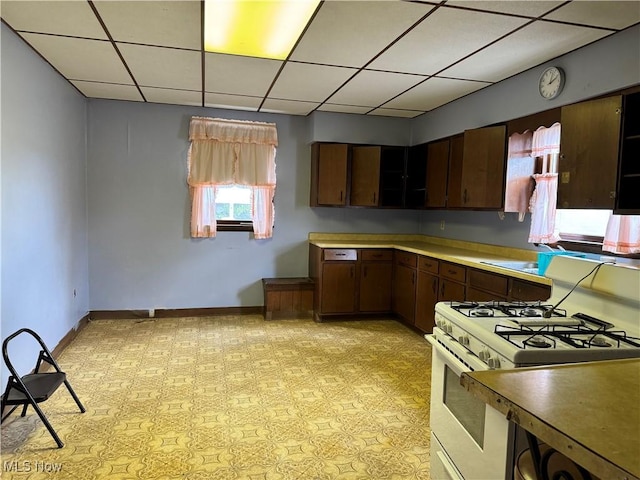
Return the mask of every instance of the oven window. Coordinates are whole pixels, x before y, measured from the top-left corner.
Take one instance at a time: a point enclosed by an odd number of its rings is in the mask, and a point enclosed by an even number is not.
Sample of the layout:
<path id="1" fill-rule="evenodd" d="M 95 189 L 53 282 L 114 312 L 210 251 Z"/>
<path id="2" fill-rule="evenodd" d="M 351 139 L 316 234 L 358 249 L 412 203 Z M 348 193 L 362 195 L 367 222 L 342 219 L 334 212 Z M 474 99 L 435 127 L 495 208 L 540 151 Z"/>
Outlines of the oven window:
<path id="1" fill-rule="evenodd" d="M 460 377 L 445 364 L 444 403 L 478 445 L 483 449 L 485 411 L 486 405 L 480 400 L 470 394 L 464 387 L 460 385 Z"/>

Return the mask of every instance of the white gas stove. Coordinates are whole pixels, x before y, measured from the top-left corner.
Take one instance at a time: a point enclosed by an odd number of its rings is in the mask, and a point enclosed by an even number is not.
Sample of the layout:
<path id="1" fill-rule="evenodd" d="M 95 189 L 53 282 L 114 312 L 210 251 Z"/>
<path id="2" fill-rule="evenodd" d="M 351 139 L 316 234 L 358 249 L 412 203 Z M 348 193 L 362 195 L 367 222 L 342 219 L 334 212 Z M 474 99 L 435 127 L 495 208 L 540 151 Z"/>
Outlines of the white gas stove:
<path id="1" fill-rule="evenodd" d="M 436 305 L 434 340 L 454 341 L 491 368 L 510 368 L 527 366 L 640 357 L 640 269 L 563 256 L 557 256 L 553 261 L 545 275 L 553 280 L 551 299 L 544 302 L 441 302 Z"/>
<path id="2" fill-rule="evenodd" d="M 553 364 L 640 357 L 640 269 L 607 264 L 570 256 L 555 256 L 545 274 L 553 281 L 551 298 L 544 302 L 509 303 L 501 301 L 476 303 L 466 302 L 441 302 L 436 305 L 436 326 L 426 338 L 433 347 L 431 378 L 431 479 L 511 479 L 516 455 L 523 449 L 514 425 L 503 415 L 472 395 L 459 384 L 462 372 L 473 370 L 502 369 Z"/>

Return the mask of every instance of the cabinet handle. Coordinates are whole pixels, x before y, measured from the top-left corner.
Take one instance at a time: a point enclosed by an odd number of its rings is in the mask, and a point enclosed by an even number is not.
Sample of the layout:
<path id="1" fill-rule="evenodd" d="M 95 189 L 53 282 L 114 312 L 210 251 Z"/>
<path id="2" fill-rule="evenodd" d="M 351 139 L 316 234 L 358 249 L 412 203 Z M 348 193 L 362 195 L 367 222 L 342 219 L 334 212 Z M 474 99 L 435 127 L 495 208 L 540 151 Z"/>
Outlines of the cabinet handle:
<path id="1" fill-rule="evenodd" d="M 467 193 L 467 189 L 465 189 L 463 193 L 463 203 L 467 203 L 468 194 Z"/>
<path id="2" fill-rule="evenodd" d="M 343 199 L 343 191 L 341 191 L 340 194 L 340 201 L 344 200 Z"/>
<path id="3" fill-rule="evenodd" d="M 414 271 L 412 274 L 412 285 L 415 285 L 415 278 L 416 274 Z"/>
<path id="4" fill-rule="evenodd" d="M 375 205 L 376 201 L 376 194 L 374 191 L 373 196 L 373 202 Z"/>
<path id="5" fill-rule="evenodd" d="M 441 297 L 444 297 L 445 286 L 444 282 L 441 286 L 440 293 Z"/>
<path id="6" fill-rule="evenodd" d="M 434 278 L 432 284 L 432 290 L 435 295 L 437 291 L 437 278 Z"/>

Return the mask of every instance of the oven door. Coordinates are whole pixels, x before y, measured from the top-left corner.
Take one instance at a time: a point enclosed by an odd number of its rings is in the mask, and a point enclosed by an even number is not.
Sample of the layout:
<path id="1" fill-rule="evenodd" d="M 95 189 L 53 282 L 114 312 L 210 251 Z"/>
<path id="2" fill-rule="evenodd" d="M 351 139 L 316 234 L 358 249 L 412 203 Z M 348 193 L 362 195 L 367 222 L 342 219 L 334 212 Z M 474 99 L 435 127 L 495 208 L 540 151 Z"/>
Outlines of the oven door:
<path id="1" fill-rule="evenodd" d="M 442 450 L 441 457 L 431 454 L 432 464 L 442 459 L 449 460 L 454 467 L 447 472 L 458 471 L 465 479 L 501 479 L 510 478 L 512 473 L 507 466 L 511 464 L 512 456 L 509 446 L 512 442 L 514 429 L 503 415 L 469 393 L 460 383 L 460 376 L 464 371 L 485 370 L 489 368 L 473 354 L 436 327 L 433 334 L 425 337 L 433 345 L 432 363 L 431 408 L 430 419 L 431 429 Z M 450 472 L 443 477 L 433 476 L 438 471 L 442 471 L 439 465 L 433 464 L 432 478 L 451 478 Z"/>

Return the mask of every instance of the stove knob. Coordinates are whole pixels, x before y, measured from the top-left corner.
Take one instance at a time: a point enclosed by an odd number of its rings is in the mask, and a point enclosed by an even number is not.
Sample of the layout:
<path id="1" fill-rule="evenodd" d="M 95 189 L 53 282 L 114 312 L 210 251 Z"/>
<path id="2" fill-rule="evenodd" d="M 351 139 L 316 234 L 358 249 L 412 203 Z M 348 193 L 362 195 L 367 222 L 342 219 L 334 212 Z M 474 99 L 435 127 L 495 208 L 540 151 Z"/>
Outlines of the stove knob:
<path id="1" fill-rule="evenodd" d="M 469 337 L 466 335 L 462 335 L 458 337 L 458 341 L 461 345 L 468 346 L 469 344 Z"/>
<path id="2" fill-rule="evenodd" d="M 493 358 L 488 358 L 487 363 L 490 368 L 499 369 L 500 367 L 500 362 L 499 358 L 495 357 L 496 358 L 491 357 Z"/>
<path id="3" fill-rule="evenodd" d="M 478 357 L 483 361 L 487 361 L 489 357 L 489 352 L 486 350 L 482 350 L 478 353 Z"/>

